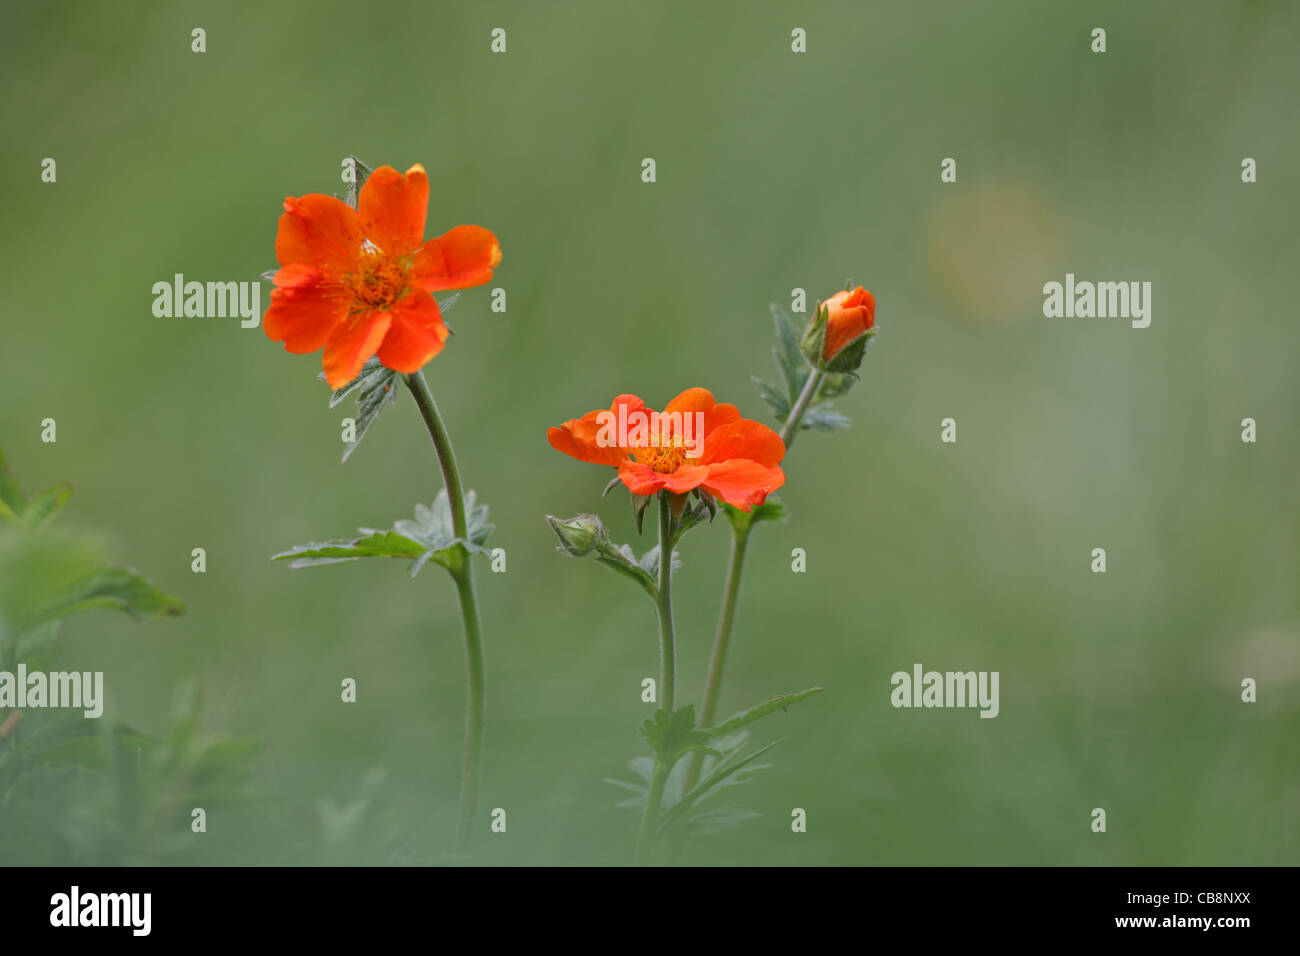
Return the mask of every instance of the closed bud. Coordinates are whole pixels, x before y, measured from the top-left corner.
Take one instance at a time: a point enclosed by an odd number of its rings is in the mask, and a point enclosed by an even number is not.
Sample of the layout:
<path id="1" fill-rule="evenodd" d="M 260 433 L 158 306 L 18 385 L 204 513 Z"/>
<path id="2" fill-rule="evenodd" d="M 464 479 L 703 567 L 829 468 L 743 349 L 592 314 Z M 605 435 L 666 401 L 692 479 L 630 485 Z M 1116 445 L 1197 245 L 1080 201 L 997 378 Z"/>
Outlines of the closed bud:
<path id="1" fill-rule="evenodd" d="M 816 369 L 831 373 L 855 372 L 862 361 L 867 344 L 876 331 L 874 324 L 875 300 L 871 292 L 859 286 L 838 293 L 821 303 L 802 340 L 801 349 L 808 360 Z"/>
<path id="2" fill-rule="evenodd" d="M 566 519 L 561 519 L 548 515 L 547 520 L 560 542 L 560 550 L 573 557 L 583 557 L 595 550 L 605 536 L 603 525 L 595 515 L 584 514 Z"/>

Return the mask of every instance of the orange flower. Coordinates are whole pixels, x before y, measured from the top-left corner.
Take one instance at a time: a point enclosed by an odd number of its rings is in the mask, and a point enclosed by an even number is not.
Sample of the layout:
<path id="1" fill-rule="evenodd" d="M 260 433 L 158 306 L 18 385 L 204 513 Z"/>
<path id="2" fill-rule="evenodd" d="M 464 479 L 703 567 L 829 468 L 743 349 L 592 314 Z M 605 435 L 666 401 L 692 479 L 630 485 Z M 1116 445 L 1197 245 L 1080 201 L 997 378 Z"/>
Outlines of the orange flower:
<path id="1" fill-rule="evenodd" d="M 823 360 L 829 362 L 845 345 L 872 328 L 874 323 L 875 301 L 873 294 L 860 286 L 850 291 L 841 291 L 825 301 L 824 305 L 828 311 L 825 339 L 823 349 Z"/>
<path id="2" fill-rule="evenodd" d="M 367 359 L 376 354 L 385 366 L 401 373 L 414 373 L 441 350 L 449 333 L 432 291 L 469 288 L 488 282 L 502 257 L 498 241 L 490 231 L 478 226 L 459 226 L 427 242 L 423 241 L 429 189 L 424 167 L 415 164 L 404 176 L 388 165 L 374 170 L 361 189 L 356 210 L 334 197 L 315 193 L 285 200 L 276 241 L 276 255 L 281 267 L 275 274 L 270 306 L 263 321 L 266 335 L 292 353 L 309 353 L 324 348 L 322 363 L 328 384 L 336 390 L 356 378 Z"/>
<path id="3" fill-rule="evenodd" d="M 662 489 L 678 495 L 697 489 L 715 496 L 746 512 L 784 484 L 784 473 L 779 466 L 786 449 L 779 435 L 763 424 L 742 418 L 735 405 L 716 403 L 711 391 L 698 387 L 685 390 L 668 404 L 663 413 L 650 412 L 640 398 L 626 393 L 615 398 L 610 410 L 597 410 L 548 430 L 548 439 L 553 448 L 582 461 L 616 467 L 620 479 L 634 495 L 651 495 Z"/>

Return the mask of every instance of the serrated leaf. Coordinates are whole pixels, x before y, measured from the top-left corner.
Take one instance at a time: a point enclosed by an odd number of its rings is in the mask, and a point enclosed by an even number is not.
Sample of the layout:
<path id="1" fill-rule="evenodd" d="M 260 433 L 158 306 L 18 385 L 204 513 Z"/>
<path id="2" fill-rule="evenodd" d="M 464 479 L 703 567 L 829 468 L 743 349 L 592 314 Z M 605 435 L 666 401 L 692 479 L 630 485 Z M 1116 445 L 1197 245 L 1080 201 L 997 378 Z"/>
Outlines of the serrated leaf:
<path id="1" fill-rule="evenodd" d="M 773 385 L 755 376 L 751 376 L 751 380 L 758 390 L 760 395 L 772 410 L 775 419 L 782 424 L 787 420 L 791 407 L 790 400 Z"/>
<path id="2" fill-rule="evenodd" d="M 37 530 L 54 518 L 66 503 L 74 488 L 69 482 L 61 482 L 51 487 L 43 490 L 31 499 L 22 515 L 23 525 L 30 530 Z"/>
<path id="3" fill-rule="evenodd" d="M 346 445 L 341 460 L 345 462 L 359 445 L 386 406 L 394 404 L 402 376 L 397 372 L 384 366 L 376 356 L 372 356 L 363 366 L 361 371 L 353 381 L 332 392 L 328 406 L 333 409 L 355 393 L 357 405 L 354 440 Z M 455 304 L 459 297 L 458 293 L 438 302 L 440 312 L 445 314 Z M 325 378 L 322 372 L 317 378 Z"/>
<path id="4" fill-rule="evenodd" d="M 355 418 L 355 439 L 344 447 L 342 461 L 346 461 L 364 438 L 385 407 L 395 403 L 398 380 L 398 373 L 382 365 L 378 358 L 372 356 L 363 366 L 359 375 L 351 382 L 332 392 L 329 407 L 334 408 L 352 394 L 356 393 L 357 411 Z"/>
<path id="5" fill-rule="evenodd" d="M 737 773 L 782 741 L 778 740 L 772 742 L 743 758 L 739 757 L 739 751 L 719 761 L 718 765 L 694 788 L 683 796 L 674 806 L 660 817 L 656 832 L 661 835 L 683 818 L 690 808 L 718 787 L 723 781 Z"/>
<path id="6" fill-rule="evenodd" d="M 423 544 L 426 549 L 437 552 L 451 548 L 458 540 L 455 535 L 449 499 L 445 489 L 440 489 L 431 507 L 418 503 L 415 508 L 415 521 L 405 519 L 395 522 L 394 531 L 407 536 Z M 469 551 L 481 552 L 494 527 L 488 520 L 488 506 L 478 503 L 475 490 L 466 491 L 464 499 L 468 539 Z"/>
<path id="7" fill-rule="evenodd" d="M 134 617 L 153 617 L 179 614 L 185 612 L 182 602 L 165 594 L 152 585 L 133 569 L 122 567 L 110 567 L 101 569 L 78 581 L 54 602 L 42 608 L 28 624 L 30 626 L 91 608 L 105 608 L 122 611 Z"/>
<path id="8" fill-rule="evenodd" d="M 654 545 L 637 562 L 640 567 L 652 580 L 657 582 L 660 568 L 659 554 L 660 550 L 659 545 Z M 683 566 L 679 551 L 672 549 L 672 559 L 671 572 L 674 573 Z"/>
<path id="9" fill-rule="evenodd" d="M 271 560 L 290 560 L 293 569 L 328 565 L 370 557 L 393 557 L 411 559 L 410 573 L 413 578 L 430 559 L 451 569 L 461 558 L 459 553 L 481 553 L 487 550 L 482 546 L 494 528 L 488 521 L 488 507 L 477 502 L 476 492 L 469 490 L 465 496 L 466 521 L 469 541 L 455 537 L 449 501 L 445 488 L 440 490 L 431 507 L 418 503 L 414 509 L 415 519 L 399 519 L 391 532 L 360 528 L 360 537 L 299 545 L 272 556 Z"/>
<path id="10" fill-rule="evenodd" d="M 345 562 L 367 557 L 397 557 L 415 559 L 423 555 L 428 548 L 406 536 L 392 532 L 374 532 L 355 539 L 341 539 L 323 542 L 313 542 L 296 546 L 272 556 L 271 560 L 292 560 L 291 567 L 296 569 Z"/>
<path id="11" fill-rule="evenodd" d="M 598 554 L 595 559 L 601 564 L 625 576 L 634 581 L 653 596 L 656 592 L 657 587 L 656 580 L 642 569 L 635 561 L 633 556 L 630 563 L 617 560 L 613 558 Z M 632 550 L 624 544 L 621 549 L 629 552 Z"/>
<path id="12" fill-rule="evenodd" d="M 834 431 L 850 427 L 851 421 L 848 417 L 826 406 L 814 406 L 807 410 L 800 424 L 800 429 L 813 429 L 823 431 Z"/>
<path id="13" fill-rule="evenodd" d="M 772 303 L 770 307 L 776 332 L 777 343 L 773 350 L 773 356 L 787 388 L 788 404 L 791 406 L 802 389 L 807 377 L 811 370 L 804 358 L 800 348 L 801 329 L 790 315 L 778 304 Z"/>
<path id="14" fill-rule="evenodd" d="M 707 746 L 709 735 L 695 729 L 695 716 L 693 704 L 677 709 L 670 715 L 662 708 L 657 709 L 654 716 L 643 723 L 640 732 L 655 753 L 670 767 L 685 754 L 696 750 L 716 754 L 715 750 Z"/>
<path id="15" fill-rule="evenodd" d="M 822 687 L 813 687 L 797 693 L 777 695 L 749 709 L 739 712 L 721 723 L 704 731 L 711 739 L 731 733 L 748 724 L 779 710 L 784 710 L 796 703 L 823 691 Z"/>

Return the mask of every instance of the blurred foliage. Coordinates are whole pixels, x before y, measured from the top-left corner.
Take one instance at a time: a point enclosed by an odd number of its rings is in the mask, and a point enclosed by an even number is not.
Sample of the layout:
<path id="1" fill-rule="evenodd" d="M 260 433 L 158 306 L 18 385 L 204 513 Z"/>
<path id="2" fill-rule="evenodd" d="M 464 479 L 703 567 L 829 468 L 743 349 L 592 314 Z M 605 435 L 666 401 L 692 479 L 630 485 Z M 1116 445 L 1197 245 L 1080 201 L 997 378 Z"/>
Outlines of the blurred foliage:
<path id="1" fill-rule="evenodd" d="M 500 236 L 508 311 L 492 313 L 488 289 L 465 290 L 448 320 L 456 333 L 426 370 L 467 480 L 491 506 L 508 573 L 479 575 L 489 671 L 480 863 L 624 863 L 633 829 L 604 784 L 641 745 L 640 681 L 657 670 L 654 620 L 616 577 L 566 563 L 543 516 L 595 512 L 604 477 L 548 449 L 545 429 L 632 390 L 654 407 L 697 384 L 756 419 L 766 413 L 749 376 L 771 376 L 769 302 L 824 298 L 851 276 L 876 294 L 878 331 L 855 389 L 834 402 L 854 427 L 799 436 L 780 497 L 792 516 L 755 534 L 721 704 L 724 713 L 782 687 L 826 686 L 823 696 L 762 726 L 788 739 L 744 806 L 763 816 L 686 846 L 684 864 L 1300 864 L 1300 603 L 1300 445 L 1294 294 L 1297 124 L 1299 6 L 1282 2 L 850 3 L 450 3 L 99 4 L 13 0 L 0 5 L 6 283 L 0 288 L 0 441 L 36 484 L 74 476 L 80 486 L 55 526 L 102 528 L 101 538 L 25 545 L 0 577 L 4 606 L 26 614 L 108 554 L 128 554 L 165 593 L 184 593 L 189 612 L 153 628 L 101 612 L 62 619 L 63 661 L 110 674 L 112 720 L 167 740 L 175 686 L 202 683 L 205 725 L 262 741 L 249 786 L 271 802 L 225 818 L 201 851 L 231 862 L 440 862 L 454 827 L 463 729 L 464 662 L 455 594 L 442 575 L 406 576 L 402 562 L 359 561 L 302 575 L 266 558 L 292 542 L 391 522 L 442 485 L 415 407 L 400 390 L 344 466 L 340 424 L 315 356 L 292 356 L 234 319 L 155 319 L 150 288 L 161 279 L 254 280 L 270 266 L 284 196 L 343 192 L 342 159 L 426 167 L 433 188 L 427 235 L 475 222 Z M 699 702 L 731 530 L 717 520 L 683 540 L 676 590 L 681 703 Z M 889 674 L 914 664 L 1002 672 L 1001 715 L 891 709 Z M 1043 319 L 1041 286 L 1065 275 L 1153 281 L 1153 325 Z M 0 811 L 0 840 L 17 840 L 40 819 L 30 803 Z M 611 539 L 648 549 L 625 508 L 609 511 Z M 61 859 L 90 860 L 105 844 L 73 835 Z M 0 855 L 15 864 L 50 858 L 31 840 Z M 1087 573 L 1094 546 L 1108 548 L 1108 574 Z M 957 418 L 959 443 L 939 445 L 939 421 Z M 1260 680 L 1259 703 L 1239 702 L 1242 677 Z M 509 811 L 508 833 L 488 834 L 493 807 Z M 1088 831 L 1094 806 L 1107 807 L 1110 832 Z M 1109 53 L 1088 51 L 1095 25 L 1107 28 Z M 1244 156 L 1259 161 L 1258 184 L 1239 181 Z M 1245 416 L 1259 421 L 1258 444 L 1238 440 Z M 790 53 L 792 27 L 807 29 L 808 53 Z M 790 833 L 791 808 L 808 810 L 807 833 Z M 508 29 L 508 53 L 489 52 L 495 26 Z M 57 183 L 39 181 L 42 158 L 58 159 Z M 58 419 L 58 443 L 39 441 L 43 418 Z M 957 159 L 957 183 L 939 182 L 942 158 Z M 357 679 L 357 703 L 339 702 L 342 678 Z M 792 548 L 807 550 L 807 574 L 791 574 Z M 643 157 L 656 158 L 658 182 L 640 182 Z M 209 570 L 190 572 L 190 549 L 202 546 Z M 194 27 L 207 29 L 207 53 L 190 52 Z"/>

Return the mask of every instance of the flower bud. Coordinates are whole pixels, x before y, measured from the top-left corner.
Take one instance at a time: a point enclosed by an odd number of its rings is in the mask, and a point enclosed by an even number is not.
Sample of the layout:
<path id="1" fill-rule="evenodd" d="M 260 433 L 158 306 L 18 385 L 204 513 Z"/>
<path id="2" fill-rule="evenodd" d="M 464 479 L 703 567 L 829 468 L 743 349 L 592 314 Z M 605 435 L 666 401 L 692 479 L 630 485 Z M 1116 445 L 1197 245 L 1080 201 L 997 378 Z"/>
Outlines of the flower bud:
<path id="1" fill-rule="evenodd" d="M 595 515 L 584 514 L 566 519 L 561 519 L 548 515 L 547 520 L 560 542 L 560 550 L 573 557 L 582 557 L 592 552 L 605 535 L 605 531 L 599 519 Z"/>
<path id="2" fill-rule="evenodd" d="M 860 286 L 853 289 L 841 291 L 819 304 L 816 314 L 804 336 L 801 349 L 809 362 L 822 371 L 840 373 L 855 371 L 861 363 L 868 341 L 875 333 L 874 321 L 875 299 L 871 292 Z"/>

